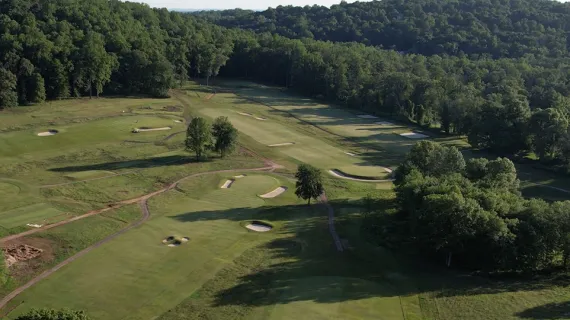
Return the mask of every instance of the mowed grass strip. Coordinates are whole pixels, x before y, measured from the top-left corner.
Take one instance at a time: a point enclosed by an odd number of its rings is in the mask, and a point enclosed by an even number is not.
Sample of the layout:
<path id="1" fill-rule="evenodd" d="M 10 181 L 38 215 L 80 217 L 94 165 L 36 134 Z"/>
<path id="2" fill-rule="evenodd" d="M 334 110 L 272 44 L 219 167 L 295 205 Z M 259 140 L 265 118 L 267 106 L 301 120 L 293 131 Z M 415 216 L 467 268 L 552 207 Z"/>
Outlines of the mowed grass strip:
<path id="1" fill-rule="evenodd" d="M 5 228 L 8 229 L 20 226 L 24 226 L 27 224 L 42 224 L 44 220 L 59 215 L 63 214 L 63 212 L 54 208 L 50 205 L 45 203 L 40 203 L 23 207 L 0 213 L 0 225 Z"/>
<path id="2" fill-rule="evenodd" d="M 188 193 L 174 190 L 151 199 L 149 203 L 152 217 L 147 223 L 96 249 L 23 293 L 19 298 L 27 302 L 15 310 L 11 317 L 24 312 L 30 308 L 48 306 L 87 310 L 95 319 L 148 319 L 159 315 L 176 305 L 211 278 L 230 261 L 261 240 L 266 239 L 267 235 L 250 232 L 239 224 L 241 220 L 256 218 L 261 209 L 250 207 L 256 204 L 240 202 L 241 193 L 221 205 L 217 203 L 216 193 L 220 190 L 216 183 L 216 188 L 208 188 L 202 185 L 187 188 L 198 191 L 190 197 Z M 179 247 L 167 247 L 161 241 L 168 236 L 190 237 L 190 241 Z M 282 185 L 287 182 L 274 182 L 272 176 L 267 179 L 253 178 L 252 183 L 261 182 L 263 189 L 274 184 Z M 249 190 L 251 199 L 256 197 L 256 190 Z M 246 181 L 242 187 L 246 190 L 250 187 Z M 219 197 L 230 197 L 231 187 L 228 194 Z M 291 196 L 290 201 L 296 202 L 295 198 Z"/>

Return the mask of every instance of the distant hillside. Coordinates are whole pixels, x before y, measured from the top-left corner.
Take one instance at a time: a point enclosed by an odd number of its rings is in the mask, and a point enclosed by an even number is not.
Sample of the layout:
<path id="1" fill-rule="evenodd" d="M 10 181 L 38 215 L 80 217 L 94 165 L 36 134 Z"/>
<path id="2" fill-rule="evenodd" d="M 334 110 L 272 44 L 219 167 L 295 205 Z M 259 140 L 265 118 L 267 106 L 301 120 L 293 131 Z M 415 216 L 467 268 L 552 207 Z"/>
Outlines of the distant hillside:
<path id="1" fill-rule="evenodd" d="M 520 57 L 527 53 L 551 56 L 568 56 L 568 38 L 567 34 L 570 30 L 570 4 L 548 0 L 384 0 L 368 2 L 342 3 L 329 8 L 321 6 L 304 7 L 282 6 L 259 12 L 247 10 L 235 10 L 200 12 L 195 14 L 221 25 L 228 27 L 235 27 L 263 32 L 277 33 L 290 38 L 309 38 L 339 42 L 359 42 L 369 45 L 380 46 L 406 52 L 430 55 L 443 53 L 456 55 L 462 52 L 468 54 L 489 54 L 495 57 Z"/>

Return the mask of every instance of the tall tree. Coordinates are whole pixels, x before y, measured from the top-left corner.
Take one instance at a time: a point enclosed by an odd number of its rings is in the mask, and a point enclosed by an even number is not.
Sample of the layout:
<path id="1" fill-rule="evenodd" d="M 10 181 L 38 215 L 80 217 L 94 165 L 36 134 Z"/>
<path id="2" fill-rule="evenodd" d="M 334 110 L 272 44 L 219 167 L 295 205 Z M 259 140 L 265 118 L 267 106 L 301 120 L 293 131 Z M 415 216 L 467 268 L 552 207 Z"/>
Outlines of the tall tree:
<path id="1" fill-rule="evenodd" d="M 211 129 L 209 123 L 205 119 L 200 117 L 197 117 L 192 119 L 187 129 L 187 136 L 185 142 L 186 149 L 190 151 L 195 152 L 197 161 L 199 161 L 205 157 L 209 149 L 212 145 L 212 140 Z"/>
<path id="2" fill-rule="evenodd" d="M 214 151 L 219 152 L 222 158 L 231 153 L 235 148 L 237 144 L 238 131 L 232 124 L 227 117 L 219 117 L 215 119 L 212 125 L 212 134 L 215 140 Z"/>
<path id="3" fill-rule="evenodd" d="M 312 199 L 316 199 L 322 194 L 324 190 L 322 180 L 322 173 L 319 169 L 307 164 L 303 164 L 298 167 L 298 170 L 295 176 L 297 180 L 296 185 L 296 190 L 295 194 L 301 199 L 308 200 L 308 204 L 310 205 Z"/>
<path id="4" fill-rule="evenodd" d="M 18 97 L 16 92 L 17 84 L 17 80 L 15 75 L 8 70 L 4 69 L 5 68 L 0 68 L 0 109 L 10 107 L 14 107 L 18 105 Z"/>
<path id="5" fill-rule="evenodd" d="M 84 75 L 86 88 L 91 96 L 94 88 L 97 98 L 103 90 L 103 86 L 110 81 L 111 74 L 117 66 L 117 60 L 115 56 L 106 52 L 105 47 L 105 42 L 101 34 L 94 32 L 90 32 L 86 35 L 81 52 L 81 71 Z"/>

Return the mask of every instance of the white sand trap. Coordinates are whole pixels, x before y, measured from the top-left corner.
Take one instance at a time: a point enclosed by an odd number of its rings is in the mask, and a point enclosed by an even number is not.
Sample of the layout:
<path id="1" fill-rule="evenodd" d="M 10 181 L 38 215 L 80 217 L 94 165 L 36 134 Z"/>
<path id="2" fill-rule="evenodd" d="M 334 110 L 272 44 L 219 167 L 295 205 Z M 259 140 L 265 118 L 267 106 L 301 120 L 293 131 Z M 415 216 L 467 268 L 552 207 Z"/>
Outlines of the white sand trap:
<path id="1" fill-rule="evenodd" d="M 44 225 L 34 224 L 27 224 L 27 226 L 35 228 L 40 228 Z"/>
<path id="2" fill-rule="evenodd" d="M 171 127 L 163 127 L 159 128 L 155 128 L 145 129 L 136 128 L 132 131 L 135 133 L 144 132 L 161 131 L 165 131 L 170 130 L 173 128 Z"/>
<path id="3" fill-rule="evenodd" d="M 235 179 L 240 179 L 246 177 L 245 175 L 237 175 L 239 176 L 234 176 Z"/>
<path id="4" fill-rule="evenodd" d="M 408 133 L 403 133 L 399 135 L 401 136 L 410 139 L 422 139 L 430 137 L 428 136 L 423 134 L 412 132 L 406 132 Z"/>
<path id="5" fill-rule="evenodd" d="M 385 121 L 381 121 L 379 122 L 375 122 L 375 124 L 385 126 L 389 126 L 394 125 L 393 123 Z"/>
<path id="6" fill-rule="evenodd" d="M 183 121 L 181 120 L 174 120 L 175 123 L 183 123 Z"/>
<path id="7" fill-rule="evenodd" d="M 387 182 L 392 181 L 394 180 L 388 179 L 382 180 L 362 179 L 353 178 L 345 175 L 340 172 L 336 170 L 329 170 L 328 172 L 332 175 L 338 178 L 347 179 L 347 180 L 363 182 Z"/>
<path id="8" fill-rule="evenodd" d="M 230 188 L 232 184 L 233 184 L 235 180 L 227 180 L 221 187 L 221 189 L 226 189 Z"/>
<path id="9" fill-rule="evenodd" d="M 365 119 L 378 119 L 378 117 L 371 115 L 359 115 L 356 117 L 360 118 Z"/>
<path id="10" fill-rule="evenodd" d="M 56 130 L 48 130 L 50 131 L 42 132 L 38 133 L 37 136 L 44 137 L 48 136 L 52 136 L 58 134 L 58 131 Z"/>
<path id="11" fill-rule="evenodd" d="M 266 121 L 267 119 L 266 118 L 258 117 L 253 117 L 257 120 Z"/>
<path id="12" fill-rule="evenodd" d="M 253 115 L 249 113 L 239 112 L 238 113 L 238 114 L 246 116 L 251 116 Z"/>
<path id="13" fill-rule="evenodd" d="M 287 189 L 289 188 L 281 186 L 283 187 L 278 187 L 278 188 L 270 192 L 263 195 L 260 195 L 261 198 L 274 198 L 282 194 L 287 191 Z"/>
<path id="14" fill-rule="evenodd" d="M 345 154 L 346 154 L 353 157 L 357 155 L 356 154 L 348 152 L 345 152 Z"/>
<path id="15" fill-rule="evenodd" d="M 181 245 L 177 243 L 172 243 L 174 244 L 169 244 L 168 247 L 176 247 Z"/>
<path id="16" fill-rule="evenodd" d="M 247 229 L 258 232 L 267 232 L 273 229 L 270 226 L 258 224 L 250 224 L 246 226 Z"/>
<path id="17" fill-rule="evenodd" d="M 286 142 L 288 143 L 283 143 L 268 145 L 270 147 L 277 147 L 284 146 L 293 145 L 296 143 L 292 142 Z"/>
<path id="18" fill-rule="evenodd" d="M 393 170 L 388 168 L 384 168 L 385 172 L 389 173 L 393 173 Z"/>

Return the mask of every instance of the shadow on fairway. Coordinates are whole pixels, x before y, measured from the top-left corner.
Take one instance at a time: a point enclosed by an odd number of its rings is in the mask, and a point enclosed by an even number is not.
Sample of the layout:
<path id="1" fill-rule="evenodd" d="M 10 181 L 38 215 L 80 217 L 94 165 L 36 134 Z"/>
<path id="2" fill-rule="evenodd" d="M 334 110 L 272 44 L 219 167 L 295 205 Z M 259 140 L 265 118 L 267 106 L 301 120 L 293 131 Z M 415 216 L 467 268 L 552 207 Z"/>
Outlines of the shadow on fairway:
<path id="1" fill-rule="evenodd" d="M 519 317 L 527 319 L 566 319 L 570 316 L 570 301 L 559 303 L 552 303 L 528 309 L 515 315 Z"/>
<path id="2" fill-rule="evenodd" d="M 96 170 L 114 170 L 130 168 L 148 168 L 172 165 L 181 165 L 196 162 L 195 156 L 186 156 L 174 155 L 172 156 L 158 157 L 145 159 L 124 161 L 111 162 L 89 165 L 71 166 L 49 169 L 49 171 L 56 172 L 76 172 Z M 202 162 L 212 161 L 211 160 L 203 160 Z"/>

